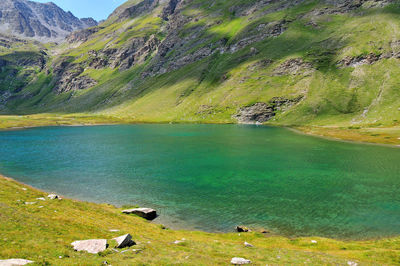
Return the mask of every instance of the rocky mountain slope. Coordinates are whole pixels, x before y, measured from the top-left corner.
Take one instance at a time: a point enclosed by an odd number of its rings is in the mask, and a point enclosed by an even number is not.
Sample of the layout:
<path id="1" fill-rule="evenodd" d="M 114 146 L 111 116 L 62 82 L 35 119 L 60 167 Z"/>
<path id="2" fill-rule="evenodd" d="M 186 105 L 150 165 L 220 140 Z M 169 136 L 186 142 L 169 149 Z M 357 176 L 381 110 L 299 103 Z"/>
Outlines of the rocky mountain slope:
<path id="1" fill-rule="evenodd" d="M 0 33 L 9 35 L 13 35 L 17 37 L 28 38 L 43 41 L 41 42 L 61 41 L 72 32 L 78 30 L 98 25 L 96 21 L 90 18 L 80 19 L 76 18 L 71 12 L 66 12 L 52 2 L 46 3 L 41 3 L 25 0 L 2 0 L 0 3 Z"/>
<path id="2" fill-rule="evenodd" d="M 55 47 L 37 48 L 34 53 L 44 64 L 32 65 L 13 59 L 25 56 L 15 49 L 2 56 L 4 62 L 3 73 L 9 73 L 11 65 L 16 66 L 11 79 L 0 86 L 0 109 L 2 113 L 87 112 L 140 121 L 168 122 L 173 121 L 264 123 L 268 122 L 295 125 L 336 125 L 355 126 L 398 125 L 400 112 L 399 83 L 400 59 L 400 3 L 396 0 L 231 0 L 131 0 L 120 7 L 103 23 L 98 26 L 72 33 L 63 44 Z M 33 71 L 35 75 L 26 75 L 27 70 Z"/>

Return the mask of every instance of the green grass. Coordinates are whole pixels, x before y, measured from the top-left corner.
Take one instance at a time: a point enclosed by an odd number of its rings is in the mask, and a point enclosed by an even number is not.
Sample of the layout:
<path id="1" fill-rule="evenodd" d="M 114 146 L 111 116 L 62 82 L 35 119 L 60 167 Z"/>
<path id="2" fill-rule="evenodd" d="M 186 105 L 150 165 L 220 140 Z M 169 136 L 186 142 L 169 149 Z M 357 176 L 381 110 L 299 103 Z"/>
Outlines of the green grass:
<path id="1" fill-rule="evenodd" d="M 0 259 L 15 258 L 23 258 L 36 261 L 38 265 L 99 265 L 105 261 L 113 265 L 228 265 L 232 257 L 238 256 L 250 259 L 256 265 L 276 264 L 347 265 L 348 260 L 365 265 L 399 264 L 400 238 L 365 241 L 342 241 L 316 237 L 291 239 L 257 232 L 221 234 L 163 229 L 161 225 L 150 223 L 140 218 L 121 214 L 118 208 L 105 204 L 96 204 L 65 199 L 40 201 L 35 199 L 48 196 L 47 194 L 11 180 L 0 177 Z M 103 238 L 108 239 L 119 236 L 129 232 L 138 244 L 132 248 L 142 250 L 137 254 L 131 251 L 120 253 L 109 251 L 96 255 L 73 251 L 70 243 L 76 240 Z M 244 241 L 254 244 L 253 248 L 244 247 Z M 186 239 L 182 244 L 172 244 L 176 240 Z M 117 229 L 121 232 L 110 232 L 109 229 Z M 36 202 L 32 205 L 25 205 L 25 202 Z M 317 240 L 316 245 L 310 240 Z"/>

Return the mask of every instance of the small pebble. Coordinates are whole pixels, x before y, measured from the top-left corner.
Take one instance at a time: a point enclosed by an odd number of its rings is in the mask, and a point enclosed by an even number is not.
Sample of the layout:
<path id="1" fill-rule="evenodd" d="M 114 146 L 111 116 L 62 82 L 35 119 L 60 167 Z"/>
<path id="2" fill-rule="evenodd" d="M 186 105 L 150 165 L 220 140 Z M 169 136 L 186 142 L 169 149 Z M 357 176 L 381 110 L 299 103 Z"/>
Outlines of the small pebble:
<path id="1" fill-rule="evenodd" d="M 108 231 L 113 232 L 119 232 L 121 230 L 115 229 L 111 229 Z"/>
<path id="2" fill-rule="evenodd" d="M 318 242 L 315 240 L 311 240 L 311 243 L 316 244 Z"/>
<path id="3" fill-rule="evenodd" d="M 36 199 L 38 200 L 45 201 L 46 199 L 42 197 L 38 198 Z"/>
<path id="4" fill-rule="evenodd" d="M 27 188 L 22 188 L 23 191 L 27 191 Z"/>

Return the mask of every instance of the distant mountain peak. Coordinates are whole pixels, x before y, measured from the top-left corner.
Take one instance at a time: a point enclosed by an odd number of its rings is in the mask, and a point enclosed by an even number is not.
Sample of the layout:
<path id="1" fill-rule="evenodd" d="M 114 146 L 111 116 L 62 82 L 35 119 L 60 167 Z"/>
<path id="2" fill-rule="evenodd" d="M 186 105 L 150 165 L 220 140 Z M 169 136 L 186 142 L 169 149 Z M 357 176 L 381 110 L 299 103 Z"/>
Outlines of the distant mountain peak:
<path id="1" fill-rule="evenodd" d="M 65 11 L 52 2 L 41 3 L 25 0 L 0 0 L 0 33 L 15 36 L 22 38 L 27 38 L 37 40 L 44 42 L 61 41 L 73 31 L 84 29 L 89 27 L 96 26 L 97 22 L 91 18 L 86 18 L 80 19 L 76 17 L 70 12 Z"/>

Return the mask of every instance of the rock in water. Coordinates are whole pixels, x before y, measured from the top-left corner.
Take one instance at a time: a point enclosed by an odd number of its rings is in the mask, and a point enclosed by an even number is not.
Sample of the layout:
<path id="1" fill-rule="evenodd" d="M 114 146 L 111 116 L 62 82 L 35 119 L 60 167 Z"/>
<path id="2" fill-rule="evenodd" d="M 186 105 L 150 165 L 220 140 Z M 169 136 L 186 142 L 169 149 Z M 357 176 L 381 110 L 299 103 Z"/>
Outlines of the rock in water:
<path id="1" fill-rule="evenodd" d="M 237 226 L 236 228 L 237 232 L 250 232 L 252 231 L 248 228 L 244 226 Z"/>
<path id="2" fill-rule="evenodd" d="M 22 259 L 10 259 L 8 260 L 0 260 L 0 266 L 13 266 L 24 265 L 28 264 L 33 263 L 33 261 Z"/>
<path id="3" fill-rule="evenodd" d="M 243 258 L 239 258 L 235 257 L 236 258 L 232 258 L 231 263 L 231 264 L 235 265 L 238 265 L 251 264 L 251 261 Z"/>
<path id="4" fill-rule="evenodd" d="M 137 208 L 133 209 L 123 210 L 122 213 L 129 214 L 134 214 L 141 217 L 146 219 L 149 220 L 153 220 L 157 217 L 157 213 L 154 209 L 148 208 Z"/>
<path id="5" fill-rule="evenodd" d="M 73 247 L 75 251 L 85 251 L 92 254 L 96 254 L 105 250 L 106 250 L 107 246 L 107 240 L 105 239 L 94 239 L 92 240 L 88 240 L 76 241 L 70 244 L 73 246 Z"/>
<path id="6" fill-rule="evenodd" d="M 136 244 L 132 239 L 132 236 L 129 234 L 128 234 L 112 239 L 114 240 L 118 243 L 117 244 L 116 248 L 123 248 L 132 246 Z"/>

